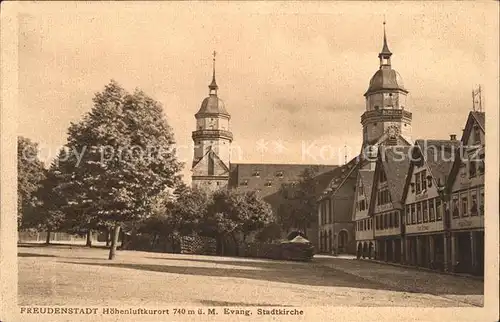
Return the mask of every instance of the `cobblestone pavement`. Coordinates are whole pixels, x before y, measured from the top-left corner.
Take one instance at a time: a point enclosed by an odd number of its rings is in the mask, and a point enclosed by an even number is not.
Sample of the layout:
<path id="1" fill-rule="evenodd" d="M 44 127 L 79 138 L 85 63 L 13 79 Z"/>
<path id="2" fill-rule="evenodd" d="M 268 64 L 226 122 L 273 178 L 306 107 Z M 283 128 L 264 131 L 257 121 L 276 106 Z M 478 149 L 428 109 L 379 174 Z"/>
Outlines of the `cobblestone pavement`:
<path id="1" fill-rule="evenodd" d="M 459 299 L 447 294 L 416 293 L 410 286 L 421 287 L 422 275 L 417 279 L 397 268 L 381 266 L 374 269 L 376 264 L 344 259 L 320 258 L 308 263 L 207 256 L 167 254 L 127 251 L 119 251 L 115 260 L 107 260 L 108 250 L 97 248 L 88 249 L 81 246 L 36 246 L 19 248 L 19 305 L 138 306 L 173 306 L 177 305 L 194 306 L 204 305 L 215 306 L 380 306 L 433 307 L 470 306 L 459 292 Z M 427 282 L 439 281 L 457 283 L 454 279 L 432 275 L 434 279 Z M 400 283 L 410 285 L 407 290 L 402 290 Z M 448 293 L 457 286 L 448 285 Z M 468 288 L 464 285 L 460 290 Z"/>
<path id="2" fill-rule="evenodd" d="M 376 281 L 388 286 L 394 287 L 409 292 L 432 294 L 441 297 L 477 306 L 483 306 L 484 300 L 484 281 L 466 277 L 443 274 L 435 272 L 420 270 L 413 268 L 408 268 L 364 260 L 358 260 L 353 257 L 345 257 L 315 256 L 314 263 L 339 270 L 372 281 Z"/>

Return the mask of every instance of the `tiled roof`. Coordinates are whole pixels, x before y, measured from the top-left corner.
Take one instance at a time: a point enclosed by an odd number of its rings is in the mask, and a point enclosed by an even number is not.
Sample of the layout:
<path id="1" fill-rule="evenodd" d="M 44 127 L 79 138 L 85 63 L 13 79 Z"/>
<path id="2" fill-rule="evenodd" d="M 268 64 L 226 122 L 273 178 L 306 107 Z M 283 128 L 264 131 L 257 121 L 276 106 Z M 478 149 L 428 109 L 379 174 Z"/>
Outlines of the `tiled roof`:
<path id="1" fill-rule="evenodd" d="M 461 141 L 455 140 L 417 140 L 416 143 L 422 152 L 424 159 L 434 178 L 438 184 L 444 184 L 446 178 L 449 174 L 453 165 L 454 160 L 457 153 L 457 148 L 461 146 Z"/>
<path id="2" fill-rule="evenodd" d="M 329 183 L 325 188 L 324 195 L 332 195 L 336 193 L 336 191 L 342 187 L 347 183 L 353 187 L 353 192 L 356 185 L 356 180 L 348 180 L 348 178 L 353 176 L 358 168 L 359 162 L 359 158 L 360 157 L 356 156 L 347 163 L 339 167 L 332 172 L 332 177 Z"/>
<path id="3" fill-rule="evenodd" d="M 479 124 L 483 131 L 484 133 L 485 129 L 485 112 L 480 112 L 474 111 L 470 113 L 472 114 L 472 116 L 476 119 L 478 124 Z"/>
<path id="4" fill-rule="evenodd" d="M 374 176 L 374 170 L 359 170 L 359 175 L 363 185 L 364 191 L 365 196 L 367 204 L 369 204 L 370 200 Z"/>
<path id="5" fill-rule="evenodd" d="M 268 196 L 277 192 L 281 189 L 282 184 L 289 183 L 298 183 L 301 175 L 306 168 L 313 167 L 317 169 L 317 177 L 319 187 L 324 186 L 331 180 L 331 171 L 339 167 L 335 165 L 290 164 L 255 164 L 251 163 L 245 164 L 244 163 L 238 164 L 232 163 L 230 166 L 230 172 L 229 187 L 245 191 L 259 190 L 262 197 Z"/>
<path id="6" fill-rule="evenodd" d="M 397 206 L 401 201 L 407 173 L 410 165 L 410 151 L 411 147 L 405 146 L 391 146 L 387 147 L 381 147 L 379 157 L 381 158 L 387 180 L 390 195 L 394 205 Z"/>

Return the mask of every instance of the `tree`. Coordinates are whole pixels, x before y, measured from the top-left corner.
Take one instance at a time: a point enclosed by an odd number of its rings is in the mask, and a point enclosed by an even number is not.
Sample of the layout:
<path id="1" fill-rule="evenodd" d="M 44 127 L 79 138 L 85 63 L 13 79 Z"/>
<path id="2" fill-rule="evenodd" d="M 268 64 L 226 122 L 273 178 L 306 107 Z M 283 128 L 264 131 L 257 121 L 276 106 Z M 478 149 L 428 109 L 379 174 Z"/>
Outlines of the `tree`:
<path id="1" fill-rule="evenodd" d="M 45 230 L 47 233 L 46 244 L 50 244 L 50 233 L 60 228 L 65 219 L 65 215 L 62 210 L 65 204 L 64 196 L 61 194 L 58 188 L 59 184 L 59 176 L 58 161 L 61 156 L 61 152 L 56 159 L 52 163 L 46 174 L 45 178 L 41 181 L 41 185 L 34 195 L 37 201 L 36 208 L 36 212 L 29 216 L 28 220 L 30 227 L 35 227 L 39 230 Z"/>
<path id="2" fill-rule="evenodd" d="M 213 195 L 213 202 L 209 205 L 207 215 L 203 222 L 205 230 L 212 233 L 218 240 L 222 242 L 225 236 L 230 236 L 233 240 L 237 250 L 239 244 L 237 235 L 241 234 L 243 243 L 250 233 L 259 230 L 272 221 L 272 211 L 270 206 L 258 196 L 256 192 L 252 191 L 246 192 L 239 192 L 235 190 L 225 190 L 217 190 Z"/>
<path id="3" fill-rule="evenodd" d="M 125 223 L 137 222 L 150 215 L 153 198 L 166 189 L 174 187 L 179 178 L 179 174 L 182 164 L 177 160 L 174 145 L 175 143 L 171 129 L 162 113 L 161 105 L 137 89 L 133 94 L 127 92 L 112 80 L 102 92 L 95 95 L 93 109 L 78 123 L 72 123 L 68 131 L 67 150 L 71 152 L 61 166 L 61 171 L 64 184 L 64 190 L 68 200 L 66 207 L 76 222 L 88 224 L 88 229 L 108 225 L 113 227 L 113 235 L 108 259 L 114 259 L 121 226 Z"/>
<path id="4" fill-rule="evenodd" d="M 45 170 L 42 163 L 39 159 L 38 154 L 38 145 L 27 138 L 20 136 L 17 139 L 17 147 L 18 165 L 17 164 L 18 175 L 18 228 L 27 228 L 27 223 L 23 226 L 23 216 L 31 216 L 35 210 L 36 203 L 36 199 L 34 199 L 34 194 L 38 189 L 45 176 Z"/>
<path id="5" fill-rule="evenodd" d="M 297 228 L 305 233 L 308 225 L 316 220 L 317 212 L 317 204 L 316 200 L 318 195 L 316 178 L 318 171 L 317 167 L 313 166 L 307 168 L 301 173 L 299 181 L 293 191 L 294 198 L 289 199 L 287 203 L 279 207 L 278 212 L 278 221 L 283 228 L 287 231 L 292 228 Z M 286 189 L 284 186 L 282 189 Z"/>

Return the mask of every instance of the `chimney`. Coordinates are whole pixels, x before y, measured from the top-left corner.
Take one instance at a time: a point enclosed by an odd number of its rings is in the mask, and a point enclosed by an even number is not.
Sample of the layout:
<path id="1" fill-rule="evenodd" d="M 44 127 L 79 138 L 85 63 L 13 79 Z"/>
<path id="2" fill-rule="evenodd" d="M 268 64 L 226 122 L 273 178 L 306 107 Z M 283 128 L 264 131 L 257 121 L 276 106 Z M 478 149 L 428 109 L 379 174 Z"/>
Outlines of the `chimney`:
<path id="1" fill-rule="evenodd" d="M 450 134 L 450 140 L 452 141 L 456 141 L 456 134 Z"/>

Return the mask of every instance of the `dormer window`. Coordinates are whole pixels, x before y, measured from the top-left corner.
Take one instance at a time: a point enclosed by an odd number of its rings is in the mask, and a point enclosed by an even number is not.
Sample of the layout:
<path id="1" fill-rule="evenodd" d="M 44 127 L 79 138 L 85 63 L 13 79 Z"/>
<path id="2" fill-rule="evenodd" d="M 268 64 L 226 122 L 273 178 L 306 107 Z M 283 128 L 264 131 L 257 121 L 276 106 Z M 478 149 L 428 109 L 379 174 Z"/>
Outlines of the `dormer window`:
<path id="1" fill-rule="evenodd" d="M 242 186 L 247 186 L 248 184 L 248 180 L 243 180 L 241 183 Z"/>
<path id="2" fill-rule="evenodd" d="M 272 182 L 271 181 L 267 181 L 265 185 L 267 187 L 268 187 L 272 186 Z"/>
<path id="3" fill-rule="evenodd" d="M 281 178 L 283 178 L 284 174 L 283 171 L 277 171 L 276 173 L 276 177 Z"/>
<path id="4" fill-rule="evenodd" d="M 256 177 L 260 177 L 260 171 L 256 170 L 253 172 L 253 176 Z"/>

